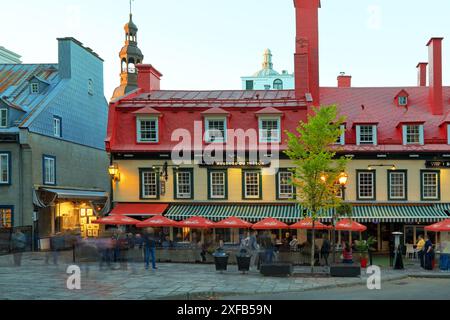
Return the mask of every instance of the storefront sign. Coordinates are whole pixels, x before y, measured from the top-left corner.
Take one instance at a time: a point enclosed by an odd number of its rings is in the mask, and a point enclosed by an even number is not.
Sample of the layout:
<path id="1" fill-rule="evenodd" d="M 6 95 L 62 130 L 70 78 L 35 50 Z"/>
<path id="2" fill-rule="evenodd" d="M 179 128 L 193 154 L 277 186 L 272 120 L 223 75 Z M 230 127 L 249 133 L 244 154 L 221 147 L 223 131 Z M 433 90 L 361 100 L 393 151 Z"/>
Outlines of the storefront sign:
<path id="1" fill-rule="evenodd" d="M 210 164 L 208 163 L 204 163 L 200 165 L 202 166 L 217 167 L 237 167 L 235 168 L 244 167 L 270 167 L 270 162 L 258 161 L 229 161 L 225 162 L 214 162 Z"/>
<path id="2" fill-rule="evenodd" d="M 450 169 L 450 161 L 426 161 L 426 168 L 437 168 Z"/>

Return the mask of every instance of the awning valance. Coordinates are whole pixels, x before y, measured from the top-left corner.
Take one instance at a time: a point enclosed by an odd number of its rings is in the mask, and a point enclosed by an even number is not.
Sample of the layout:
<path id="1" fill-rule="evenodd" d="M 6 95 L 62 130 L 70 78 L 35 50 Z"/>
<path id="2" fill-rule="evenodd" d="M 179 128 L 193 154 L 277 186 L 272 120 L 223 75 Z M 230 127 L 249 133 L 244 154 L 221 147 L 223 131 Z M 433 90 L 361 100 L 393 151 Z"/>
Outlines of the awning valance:
<path id="1" fill-rule="evenodd" d="M 43 191 L 52 193 L 56 195 L 58 199 L 66 199 L 89 200 L 104 200 L 108 198 L 108 194 L 107 192 L 99 191 L 79 190 L 63 189 L 45 188 L 40 189 Z"/>
<path id="2" fill-rule="evenodd" d="M 257 222 L 266 218 L 275 218 L 286 223 L 297 222 L 300 217 L 300 211 L 296 204 L 278 205 L 244 205 L 232 204 L 228 205 L 224 204 L 210 205 L 189 205 L 176 204 L 171 205 L 166 215 L 169 218 L 176 220 L 182 220 L 194 216 L 201 216 L 207 218 L 216 222 L 231 217 L 235 217 L 246 220 L 250 222 Z"/>
<path id="3" fill-rule="evenodd" d="M 168 204 L 148 204 L 144 203 L 140 204 L 136 203 L 118 203 L 115 207 L 110 214 L 113 215 L 139 216 L 152 216 L 161 215 L 168 209 Z"/>
<path id="4" fill-rule="evenodd" d="M 180 204 L 174 204 L 168 209 L 166 217 L 176 220 L 182 220 L 194 216 L 201 216 L 216 221 L 228 218 L 232 216 L 252 222 L 257 222 L 267 218 L 275 218 L 286 223 L 295 223 L 304 218 L 302 206 L 295 204 L 265 205 L 251 204 L 247 205 L 233 204 L 228 205 L 224 204 L 211 205 L 203 204 L 196 205 Z M 450 210 L 450 204 L 410 205 L 353 205 L 352 219 L 359 222 L 402 222 L 406 223 L 429 222 L 439 221 L 449 218 L 449 215 L 445 212 Z M 333 208 L 320 215 L 320 219 L 324 222 L 330 222 L 333 214 Z"/>

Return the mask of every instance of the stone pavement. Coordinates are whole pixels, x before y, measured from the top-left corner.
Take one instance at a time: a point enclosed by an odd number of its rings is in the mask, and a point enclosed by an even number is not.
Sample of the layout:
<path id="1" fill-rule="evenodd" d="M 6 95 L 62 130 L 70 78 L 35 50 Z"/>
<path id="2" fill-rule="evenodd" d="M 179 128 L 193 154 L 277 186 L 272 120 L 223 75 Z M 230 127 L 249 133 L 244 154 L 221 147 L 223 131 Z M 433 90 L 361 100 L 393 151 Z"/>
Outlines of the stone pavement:
<path id="1" fill-rule="evenodd" d="M 100 271 L 97 264 L 89 264 L 89 276 L 82 272 L 81 285 L 83 289 L 73 291 L 67 290 L 66 283 L 68 276 L 65 271 L 70 264 L 70 258 L 65 258 L 58 266 L 44 265 L 44 254 L 29 253 L 24 255 L 23 266 L 16 269 L 12 264 L 12 256 L 0 256 L 0 299 L 26 300 L 30 299 L 57 300 L 136 300 L 172 298 L 185 299 L 201 294 L 208 296 L 214 294 L 220 296 L 233 294 L 265 294 L 285 292 L 301 292 L 307 290 L 364 284 L 367 278 L 365 274 L 360 278 L 301 277 L 281 278 L 263 277 L 257 271 L 244 275 L 238 272 L 236 266 L 229 266 L 229 270 L 221 274 L 215 271 L 214 265 L 191 264 L 158 264 L 158 271 L 146 271 L 142 264 L 135 264 L 137 274 L 131 274 L 131 271 L 116 270 Z M 382 271 L 382 281 L 396 280 L 406 278 L 415 272 L 418 277 L 422 271 L 396 271 L 387 269 Z M 430 272 L 423 271 L 423 275 L 450 276 L 450 273 Z M 309 273 L 309 268 L 296 268 L 295 272 Z M 324 269 L 318 268 L 319 272 Z"/>

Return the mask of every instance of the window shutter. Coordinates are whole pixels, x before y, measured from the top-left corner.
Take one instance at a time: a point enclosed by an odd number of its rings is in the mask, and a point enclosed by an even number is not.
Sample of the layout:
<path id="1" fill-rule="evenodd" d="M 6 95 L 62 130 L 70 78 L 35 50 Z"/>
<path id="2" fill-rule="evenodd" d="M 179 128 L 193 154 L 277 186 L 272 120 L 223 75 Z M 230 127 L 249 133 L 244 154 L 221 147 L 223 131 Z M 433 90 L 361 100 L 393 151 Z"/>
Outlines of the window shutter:
<path id="1" fill-rule="evenodd" d="M 422 125 L 420 125 L 419 134 L 419 139 L 420 145 L 424 145 L 425 144 L 424 141 L 424 126 Z"/>
<path id="2" fill-rule="evenodd" d="M 373 143 L 374 145 L 378 145 L 377 136 L 377 127 L 375 124 L 373 127 Z"/>
<path id="3" fill-rule="evenodd" d="M 407 126 L 405 125 L 403 125 L 402 128 L 403 141 L 403 145 L 407 145 Z"/>
<path id="4" fill-rule="evenodd" d="M 356 133 L 357 145 L 360 145 L 360 126 L 356 126 Z"/>

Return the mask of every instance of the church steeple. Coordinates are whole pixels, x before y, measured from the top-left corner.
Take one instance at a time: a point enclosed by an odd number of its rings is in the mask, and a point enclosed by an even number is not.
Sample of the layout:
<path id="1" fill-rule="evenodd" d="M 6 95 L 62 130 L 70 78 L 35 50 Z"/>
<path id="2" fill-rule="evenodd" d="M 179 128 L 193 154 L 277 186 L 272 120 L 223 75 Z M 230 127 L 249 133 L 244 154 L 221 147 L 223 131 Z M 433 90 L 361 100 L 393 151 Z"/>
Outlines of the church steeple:
<path id="1" fill-rule="evenodd" d="M 120 79 L 121 78 L 120 86 L 116 88 L 112 98 L 115 99 L 125 95 L 130 92 L 138 88 L 137 83 L 137 75 L 136 64 L 142 64 L 144 56 L 138 46 L 137 36 L 138 28 L 134 22 L 131 8 L 131 0 L 130 1 L 130 7 L 129 22 L 125 24 L 124 28 L 125 34 L 125 43 L 119 54 L 121 65 Z"/>

